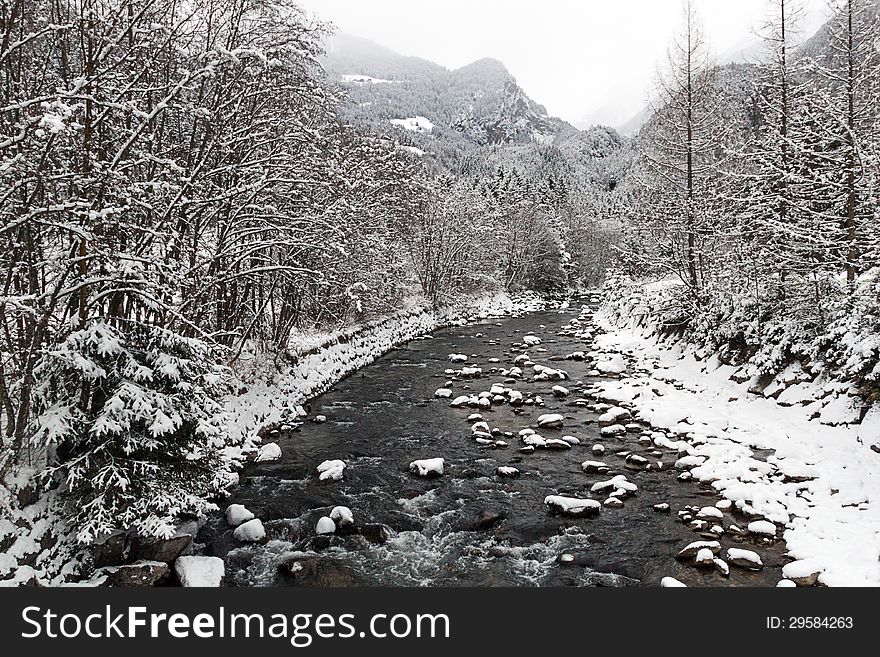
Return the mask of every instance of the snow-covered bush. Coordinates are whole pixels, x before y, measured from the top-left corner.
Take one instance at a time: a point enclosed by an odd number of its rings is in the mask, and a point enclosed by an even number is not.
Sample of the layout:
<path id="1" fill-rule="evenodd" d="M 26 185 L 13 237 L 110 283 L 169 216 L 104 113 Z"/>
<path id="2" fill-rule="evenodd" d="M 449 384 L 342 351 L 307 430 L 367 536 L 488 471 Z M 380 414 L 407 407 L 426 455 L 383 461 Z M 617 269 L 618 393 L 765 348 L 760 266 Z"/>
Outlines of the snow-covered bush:
<path id="1" fill-rule="evenodd" d="M 123 330 L 104 321 L 95 321 L 69 335 L 64 342 L 47 351 L 37 369 L 36 408 L 36 440 L 44 441 L 54 453 L 48 473 L 65 490 L 78 540 L 84 543 L 118 528 L 133 529 L 145 536 L 161 537 L 171 535 L 175 518 L 182 513 L 198 513 L 215 484 L 219 450 L 225 443 L 225 416 L 221 401 L 228 388 L 227 371 L 216 365 L 217 359 L 211 345 L 158 327 L 128 323 Z"/>

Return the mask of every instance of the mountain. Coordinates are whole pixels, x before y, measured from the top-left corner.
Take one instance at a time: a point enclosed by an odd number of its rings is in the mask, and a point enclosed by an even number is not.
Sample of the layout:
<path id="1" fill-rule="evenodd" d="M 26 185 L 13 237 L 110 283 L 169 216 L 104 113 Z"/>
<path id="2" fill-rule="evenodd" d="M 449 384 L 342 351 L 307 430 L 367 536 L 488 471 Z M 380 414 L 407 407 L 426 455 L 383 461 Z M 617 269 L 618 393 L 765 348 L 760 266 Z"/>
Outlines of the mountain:
<path id="1" fill-rule="evenodd" d="M 343 87 L 350 101 L 343 110 L 345 120 L 368 125 L 371 129 L 390 134 L 419 150 L 442 156 L 448 150 L 464 151 L 485 146 L 528 143 L 549 144 L 562 135 L 576 132 L 575 128 L 561 119 L 549 116 L 545 107 L 529 97 L 502 63 L 494 59 L 483 59 L 453 71 L 421 58 L 404 56 L 365 39 L 343 34 L 334 37 L 328 42 L 322 64 L 331 80 Z"/>

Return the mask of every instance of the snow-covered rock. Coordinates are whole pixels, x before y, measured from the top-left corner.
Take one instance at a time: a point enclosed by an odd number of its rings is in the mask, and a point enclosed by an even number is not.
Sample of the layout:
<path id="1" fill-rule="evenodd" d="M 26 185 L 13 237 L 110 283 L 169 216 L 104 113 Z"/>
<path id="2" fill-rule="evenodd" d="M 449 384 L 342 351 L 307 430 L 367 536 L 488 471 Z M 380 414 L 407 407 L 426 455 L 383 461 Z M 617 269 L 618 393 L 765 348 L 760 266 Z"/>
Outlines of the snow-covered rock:
<path id="1" fill-rule="evenodd" d="M 229 525 L 236 527 L 255 518 L 254 514 L 241 504 L 230 504 L 226 510 L 226 518 Z"/>
<path id="2" fill-rule="evenodd" d="M 756 552 L 749 550 L 737 548 L 729 548 L 726 554 L 727 560 L 732 564 L 739 567 L 751 570 L 759 570 L 763 568 L 763 563 L 760 557 Z"/>
<path id="3" fill-rule="evenodd" d="M 335 481 L 343 480 L 344 472 L 348 464 L 341 460 L 326 460 L 317 466 L 317 470 L 319 474 L 319 480 L 324 481 L 330 480 Z"/>
<path id="4" fill-rule="evenodd" d="M 315 530 L 318 535 L 334 534 L 336 530 L 336 523 L 329 517 L 324 516 L 317 521 Z"/>
<path id="5" fill-rule="evenodd" d="M 545 497 L 544 504 L 548 506 L 554 511 L 563 515 L 574 516 L 580 517 L 598 514 L 601 509 L 601 505 L 598 501 L 590 499 L 582 499 L 564 496 L 554 495 Z"/>
<path id="6" fill-rule="evenodd" d="M 503 477 L 511 478 L 516 477 L 521 473 L 517 468 L 508 466 L 499 466 L 496 470 L 496 475 Z"/>
<path id="7" fill-rule="evenodd" d="M 792 581 L 798 586 L 812 586 L 816 584 L 823 571 L 822 567 L 815 561 L 811 559 L 805 559 L 792 562 L 785 565 L 782 570 L 783 576 L 787 579 Z"/>
<path id="8" fill-rule="evenodd" d="M 280 459 L 282 455 L 281 447 L 276 443 L 268 443 L 260 448 L 255 460 L 259 463 L 262 462 L 267 462 L 276 461 Z"/>
<path id="9" fill-rule="evenodd" d="M 453 363 L 464 363 L 469 360 L 467 355 L 461 354 L 451 354 L 448 356 L 448 360 Z"/>
<path id="10" fill-rule="evenodd" d="M 443 458 L 432 458 L 430 459 L 416 460 L 410 463 L 409 468 L 410 472 L 426 478 L 441 477 L 444 473 L 445 462 Z"/>
<path id="11" fill-rule="evenodd" d="M 769 537 L 776 537 L 777 527 L 771 522 L 764 520 L 757 520 L 749 523 L 747 527 L 749 533 Z"/>
<path id="12" fill-rule="evenodd" d="M 714 506 L 710 507 L 704 507 L 699 510 L 696 515 L 697 519 L 708 520 L 718 520 L 723 518 L 723 512 L 718 508 Z"/>
<path id="13" fill-rule="evenodd" d="M 672 577 L 667 576 L 662 578 L 661 581 L 660 586 L 664 588 L 678 588 L 682 587 L 686 588 L 687 585 L 676 579 Z"/>
<path id="14" fill-rule="evenodd" d="M 440 388 L 435 391 L 434 395 L 436 398 L 447 399 L 452 397 L 453 393 L 452 389 L 446 388 Z"/>
<path id="15" fill-rule="evenodd" d="M 562 428 L 564 421 L 564 416 L 560 414 L 545 414 L 538 417 L 538 426 L 542 428 Z"/>
<path id="16" fill-rule="evenodd" d="M 214 588 L 221 586 L 225 576 L 225 564 L 221 558 L 209 556 L 181 556 L 174 562 L 174 568 L 181 585 L 185 587 Z"/>
<path id="17" fill-rule="evenodd" d="M 714 555 L 719 553 L 721 549 L 721 544 L 717 541 L 697 541 L 689 544 L 676 555 L 676 559 L 686 561 L 690 560 L 696 557 L 700 550 L 707 549 Z"/>
<path id="18" fill-rule="evenodd" d="M 329 516 L 334 522 L 337 527 L 341 527 L 354 524 L 354 519 L 353 514 L 350 508 L 345 506 L 336 506 L 331 511 Z"/>
<path id="19" fill-rule="evenodd" d="M 243 523 L 238 526 L 233 533 L 233 537 L 237 540 L 243 542 L 258 542 L 263 540 L 266 536 L 266 532 L 263 524 L 261 520 L 256 518 Z"/>
<path id="20" fill-rule="evenodd" d="M 559 385 L 557 385 L 552 387 L 552 392 L 555 396 L 560 398 L 567 397 L 570 393 L 569 389 Z"/>

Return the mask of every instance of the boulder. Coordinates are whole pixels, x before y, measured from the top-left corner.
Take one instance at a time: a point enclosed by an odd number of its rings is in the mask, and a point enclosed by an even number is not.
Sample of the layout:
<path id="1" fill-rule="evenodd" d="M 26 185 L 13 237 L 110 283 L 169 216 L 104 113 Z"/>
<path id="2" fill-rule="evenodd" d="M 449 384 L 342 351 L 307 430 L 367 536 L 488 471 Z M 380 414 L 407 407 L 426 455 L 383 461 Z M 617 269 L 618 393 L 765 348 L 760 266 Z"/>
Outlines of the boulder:
<path id="1" fill-rule="evenodd" d="M 117 587 L 153 587 L 167 580 L 170 575 L 169 565 L 163 561 L 139 561 L 134 563 L 120 566 L 112 566 L 101 569 L 97 574 L 106 576 L 104 586 Z"/>
<path id="2" fill-rule="evenodd" d="M 173 535 L 166 539 L 149 539 L 141 537 L 136 538 L 133 542 L 131 557 L 135 561 L 156 561 L 170 563 L 174 562 L 179 557 L 187 553 L 191 548 L 194 536 L 198 533 L 199 527 L 198 522 L 191 521 L 179 525 Z"/>

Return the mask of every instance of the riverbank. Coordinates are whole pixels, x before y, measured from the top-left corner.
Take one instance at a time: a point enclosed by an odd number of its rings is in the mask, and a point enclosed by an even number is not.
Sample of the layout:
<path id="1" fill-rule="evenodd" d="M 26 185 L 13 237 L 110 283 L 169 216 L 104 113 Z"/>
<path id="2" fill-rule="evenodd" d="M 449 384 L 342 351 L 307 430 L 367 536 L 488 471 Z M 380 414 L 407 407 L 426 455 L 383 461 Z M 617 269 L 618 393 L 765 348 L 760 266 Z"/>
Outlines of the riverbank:
<path id="1" fill-rule="evenodd" d="M 748 515 L 768 520 L 780 526 L 789 554 L 799 565 L 789 567 L 791 573 L 800 570 L 818 575 L 819 583 L 831 586 L 880 586 L 880 456 L 869 447 L 877 441 L 876 409 L 869 410 L 860 423 L 848 386 L 829 384 L 829 376 L 798 380 L 791 369 L 783 376 L 767 378 L 760 386 L 740 368 L 722 364 L 717 357 L 673 337 L 663 338 L 647 316 L 612 300 L 595 319 L 605 332 L 596 339 L 596 347 L 605 352 L 623 354 L 640 373 L 618 382 L 602 382 L 596 389 L 603 398 L 628 404 L 639 418 L 683 441 L 690 459 L 687 469 L 693 478 L 709 485 Z M 763 450 L 773 450 L 766 459 L 756 457 Z"/>
<path id="2" fill-rule="evenodd" d="M 545 303 L 538 295 L 526 294 L 514 297 L 501 293 L 465 297 L 439 307 L 416 304 L 389 317 L 327 333 L 293 334 L 287 354 L 277 359 L 255 351 L 242 353 L 234 372 L 237 394 L 228 395 L 222 411 L 227 440 L 216 476 L 220 490 L 233 488 L 245 463 L 258 456 L 264 437 L 279 433 L 277 428 L 301 422 L 306 414 L 303 403 L 398 345 L 443 327 L 492 316 L 516 314 L 541 307 Z M 56 491 L 41 493 L 35 481 L 36 471 L 17 471 L 13 482 L 8 476 L 0 490 L 0 509 L 5 510 L 0 520 L 0 586 L 33 585 L 59 585 L 84 579 L 95 585 L 123 583 L 158 584 L 173 576 L 169 564 L 194 550 L 193 539 L 208 516 L 181 520 L 174 534 L 157 541 L 144 541 L 125 532 L 116 532 L 87 547 L 77 544 L 62 517 Z M 215 503 L 203 506 L 207 515 L 220 509 Z M 131 566 L 131 562 L 145 562 L 144 566 Z"/>

